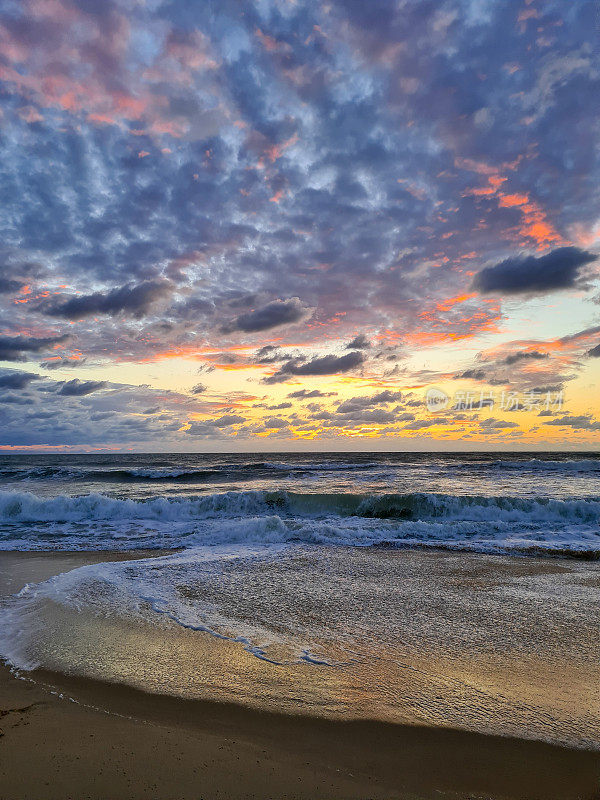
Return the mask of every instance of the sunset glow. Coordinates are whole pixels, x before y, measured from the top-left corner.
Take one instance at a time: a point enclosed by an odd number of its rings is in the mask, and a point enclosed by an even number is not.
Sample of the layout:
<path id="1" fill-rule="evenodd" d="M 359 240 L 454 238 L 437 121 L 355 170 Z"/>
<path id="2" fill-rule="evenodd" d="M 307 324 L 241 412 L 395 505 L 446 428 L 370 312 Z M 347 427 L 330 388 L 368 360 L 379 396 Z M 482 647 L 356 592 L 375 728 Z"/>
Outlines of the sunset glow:
<path id="1" fill-rule="evenodd" d="M 312 3 L 271 0 L 250 4 L 95 2 L 24 0 L 0 13 L 2 228 L 0 355 L 0 449 L 7 451 L 231 451 L 245 450 L 586 449 L 598 445 L 600 429 L 598 70 L 594 4 L 527 1 L 483 4 L 464 0 L 439 3 Z M 430 386 L 449 396 L 447 408 L 433 414 L 425 402 Z"/>

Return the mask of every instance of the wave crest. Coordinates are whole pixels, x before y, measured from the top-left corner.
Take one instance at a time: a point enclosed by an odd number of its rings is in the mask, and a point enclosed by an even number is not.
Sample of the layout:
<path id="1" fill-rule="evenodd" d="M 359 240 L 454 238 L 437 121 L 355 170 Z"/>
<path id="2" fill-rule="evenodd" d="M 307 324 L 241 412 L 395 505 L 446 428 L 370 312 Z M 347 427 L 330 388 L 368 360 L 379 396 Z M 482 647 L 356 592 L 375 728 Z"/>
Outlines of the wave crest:
<path id="1" fill-rule="evenodd" d="M 367 518 L 409 520 L 441 518 L 489 521 L 491 517 L 506 521 L 565 521 L 593 523 L 600 521 L 600 499 L 595 497 L 570 500 L 560 500 L 547 497 L 525 498 L 502 496 L 459 496 L 434 493 L 380 494 L 268 492 L 270 491 L 228 492 L 176 498 L 157 496 L 142 500 L 122 499 L 96 493 L 77 496 L 61 495 L 44 499 L 29 492 L 10 491 L 0 492 L 0 522 L 70 522 L 95 520 L 191 520 L 253 515 L 276 511 L 285 515 L 304 516 L 355 516 Z"/>

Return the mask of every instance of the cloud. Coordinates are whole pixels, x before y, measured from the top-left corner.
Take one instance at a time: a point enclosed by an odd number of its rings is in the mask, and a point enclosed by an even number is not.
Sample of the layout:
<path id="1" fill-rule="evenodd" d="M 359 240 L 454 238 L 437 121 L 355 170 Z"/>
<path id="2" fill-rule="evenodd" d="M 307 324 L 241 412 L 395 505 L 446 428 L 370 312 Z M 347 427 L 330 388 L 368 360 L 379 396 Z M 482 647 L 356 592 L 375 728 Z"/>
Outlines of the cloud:
<path id="1" fill-rule="evenodd" d="M 196 395 L 204 393 L 207 389 L 206 385 L 202 383 L 197 383 L 190 389 L 191 393 Z"/>
<path id="2" fill-rule="evenodd" d="M 22 389 L 27 387 L 31 381 L 39 380 L 40 376 L 33 373 L 23 372 L 6 372 L 0 375 L 0 388 L 5 389 Z"/>
<path id="3" fill-rule="evenodd" d="M 344 373 L 361 366 L 364 361 L 364 355 L 358 351 L 353 351 L 343 356 L 328 355 L 321 357 L 317 357 L 307 361 L 299 359 L 294 359 L 287 362 L 274 374 L 264 379 L 264 383 L 275 383 L 287 380 L 293 376 L 320 376 Z"/>
<path id="4" fill-rule="evenodd" d="M 107 381 L 81 381 L 78 379 L 74 379 L 64 383 L 58 391 L 58 394 L 66 396 L 84 396 L 93 393 L 103 388 L 107 385 Z"/>
<path id="5" fill-rule="evenodd" d="M 210 422 L 214 427 L 221 428 L 246 422 L 245 418 L 238 415 L 231 415 L 224 415 Z"/>
<path id="6" fill-rule="evenodd" d="M 265 345 L 256 352 L 255 357 L 255 362 L 259 364 L 267 364 L 281 362 L 289 359 L 289 354 L 287 355 L 278 347 L 271 345 Z"/>
<path id="7" fill-rule="evenodd" d="M 345 422 L 359 423 L 364 422 L 379 425 L 391 424 L 400 421 L 408 421 L 416 419 L 413 413 L 400 413 L 400 409 L 387 410 L 380 408 L 370 409 L 367 407 L 344 407 L 343 403 L 336 411 L 336 415 Z"/>
<path id="8" fill-rule="evenodd" d="M 323 392 L 316 389 L 312 390 L 302 389 L 288 393 L 287 397 L 295 399 L 306 399 L 320 397 L 325 397 L 337 394 L 334 392 Z"/>
<path id="9" fill-rule="evenodd" d="M 447 424 L 448 420 L 444 418 L 437 418 L 432 420 L 416 420 L 404 426 L 403 425 L 403 430 L 412 431 L 416 431 L 429 428 L 438 425 L 443 424 Z"/>
<path id="10" fill-rule="evenodd" d="M 598 344 L 587 352 L 588 357 L 600 357 L 600 344 Z"/>
<path id="11" fill-rule="evenodd" d="M 388 403 L 392 402 L 401 401 L 404 395 L 401 391 L 385 390 L 377 393 L 371 397 L 371 400 L 376 403 Z"/>
<path id="12" fill-rule="evenodd" d="M 550 355 L 547 353 L 534 350 L 532 351 L 523 351 L 508 355 L 504 360 L 503 363 L 507 365 L 511 365 L 523 361 L 547 359 Z"/>
<path id="13" fill-rule="evenodd" d="M 223 328 L 225 332 L 240 331 L 245 332 L 258 332 L 289 324 L 298 322 L 306 317 L 308 312 L 299 299 L 296 297 L 286 301 L 280 300 L 273 301 L 262 307 L 252 311 L 241 314 Z"/>
<path id="14" fill-rule="evenodd" d="M 507 259 L 493 266 L 484 268 L 474 277 L 473 288 L 482 293 L 510 294 L 540 294 L 575 287 L 579 274 L 579 270 L 584 266 L 596 260 L 597 255 L 575 247 L 560 247 L 542 256 L 520 256 Z"/>
<path id="15" fill-rule="evenodd" d="M 468 369 L 459 374 L 453 376 L 454 380 L 465 379 L 470 379 L 474 380 L 481 381 L 485 379 L 486 375 L 485 371 L 478 369 Z"/>
<path id="16" fill-rule="evenodd" d="M 24 284 L 20 281 L 5 278 L 0 276 L 0 294 L 6 294 L 15 293 L 19 291 Z"/>
<path id="17" fill-rule="evenodd" d="M 402 400 L 402 393 L 389 390 L 385 390 L 372 396 L 357 396 L 344 401 L 339 404 L 337 408 L 337 413 L 348 413 L 352 414 L 371 407 L 383 404 L 387 404 L 396 401 Z"/>
<path id="18" fill-rule="evenodd" d="M 2 423 L 0 431 L 0 445 L 36 446 L 69 444 L 83 449 L 115 443 L 120 446 L 135 443 L 148 448 L 155 441 L 168 442 L 174 448 L 184 435 L 178 432 L 188 415 L 198 411 L 199 402 L 186 394 L 143 386 L 109 383 L 106 387 L 111 391 L 88 391 L 91 387 L 88 382 L 75 382 L 75 390 L 87 392 L 82 395 L 72 394 L 69 390 L 73 384 L 67 387 L 67 393 L 60 393 L 66 383 L 41 376 L 36 383 L 36 391 L 28 394 L 0 393 L 1 399 L 7 399 L 0 412 Z M 218 437 L 220 428 L 211 428 Z M 156 409 L 164 411 L 157 414 Z"/>
<path id="19" fill-rule="evenodd" d="M 367 336 L 363 334 L 359 334 L 346 344 L 346 349 L 368 349 L 371 347 L 371 343 Z"/>
<path id="20" fill-rule="evenodd" d="M 487 418 L 480 421 L 480 428 L 486 430 L 514 429 L 519 427 L 519 424 L 514 422 L 510 422 L 493 418 Z"/>
<path id="21" fill-rule="evenodd" d="M 359 366 L 364 362 L 364 357 L 359 351 L 354 351 L 340 357 L 329 355 L 312 359 L 304 363 L 298 364 L 290 361 L 283 370 L 294 375 L 328 375 L 342 373 L 346 372 Z"/>
<path id="22" fill-rule="evenodd" d="M 87 359 L 83 358 L 68 358 L 60 357 L 55 359 L 44 361 L 40 363 L 40 366 L 45 369 L 50 370 L 64 369 L 65 368 L 69 369 L 81 367 L 87 363 Z"/>
<path id="23" fill-rule="evenodd" d="M 595 431 L 600 430 L 600 421 L 595 420 L 591 415 L 581 415 L 579 416 L 567 415 L 560 418 L 554 419 L 542 424 L 549 426 L 568 427 L 579 430 L 584 430 Z"/>
<path id="24" fill-rule="evenodd" d="M 96 292 L 92 294 L 73 297 L 63 302 L 48 305 L 42 307 L 43 312 L 48 315 L 73 320 L 96 315 L 108 315 L 112 316 L 126 312 L 131 313 L 133 317 L 140 318 L 147 314 L 154 303 L 158 300 L 168 295 L 172 290 L 171 284 L 166 281 L 146 281 L 136 285 L 130 284 L 116 288 L 105 293 L 101 292 Z"/>
<path id="25" fill-rule="evenodd" d="M 153 414 L 138 423 L 143 410 L 159 405 L 179 423 L 228 407 L 219 390 L 230 366 L 248 391 L 263 396 L 260 380 L 308 382 L 311 376 L 360 373 L 370 386 L 385 387 L 390 379 L 412 387 L 437 345 L 453 345 L 443 381 L 463 369 L 465 378 L 506 384 L 523 390 L 537 382 L 556 385 L 577 374 L 582 356 L 597 346 L 597 332 L 570 344 L 563 339 L 585 298 L 572 296 L 557 322 L 555 343 L 503 342 L 508 329 L 520 337 L 523 315 L 501 299 L 521 300 L 552 287 L 588 289 L 594 265 L 567 262 L 554 270 L 552 260 L 568 240 L 583 257 L 596 247 L 600 183 L 593 112 L 599 78 L 589 46 L 593 3 L 572 3 L 564 16 L 557 0 L 536 4 L 536 19 L 519 23 L 511 3 L 453 2 L 447 4 L 334 0 L 330 3 L 251 3 L 241 16 L 236 3 L 135 3 L 112 0 L 22 0 L 1 17 L 0 66 L 5 91 L 0 93 L 2 208 L 0 221 L 0 304 L 5 356 L 12 361 L 34 359 L 48 370 L 93 363 L 95 380 L 121 373 L 129 362 L 155 382 L 164 371 L 151 363 L 173 358 L 199 365 L 208 393 L 183 392 L 169 402 L 159 388 L 94 392 L 81 404 L 48 389 L 50 378 L 36 383 L 35 402 L 61 408 L 52 425 L 23 424 L 29 410 L 8 403 L 14 441 L 134 443 L 147 440 L 163 447 L 167 433 Z M 536 348 L 549 358 L 501 363 L 515 353 Z M 237 339 L 258 339 L 252 349 L 231 350 L 222 329 Z M 205 435 L 226 440 L 229 429 L 204 424 Z M 69 331 L 73 350 L 55 348 L 57 334 Z M 238 438 L 259 429 L 258 408 Z M 303 415 L 312 397 L 290 397 Z M 344 355 L 363 352 L 364 362 L 339 362 Z M 377 402 L 347 414 L 380 413 Z M 539 305 L 531 324 L 548 327 Z M 488 346 L 490 352 L 463 365 L 462 360 Z M 481 293 L 471 291 L 472 278 L 480 270 Z M 505 261 L 512 258 L 522 267 L 510 274 Z M 349 380 L 339 400 L 355 393 Z M 332 425 L 353 423 L 336 413 Z M 188 437 L 169 432 L 174 445 Z M 509 288 L 487 291 L 485 282 Z M 82 414 L 93 405 L 94 421 Z M 384 414 L 399 413 L 380 402 Z M 407 366 L 394 364 L 400 351 Z"/>
<path id="26" fill-rule="evenodd" d="M 282 418 L 271 417 L 264 420 L 263 424 L 265 429 L 280 429 L 288 427 L 288 421 Z"/>
<path id="27" fill-rule="evenodd" d="M 226 414 L 218 418 L 196 421 L 191 421 L 186 431 L 188 435 L 201 437 L 200 436 L 221 438 L 227 435 L 227 428 L 245 423 L 246 419 L 240 415 Z"/>
<path id="28" fill-rule="evenodd" d="M 0 394 L 0 403 L 4 404 L 25 405 L 33 405 L 33 399 L 19 395 L 11 394 Z"/>
<path id="29" fill-rule="evenodd" d="M 47 337 L 4 336 L 0 336 L 0 361 L 16 361 L 25 360 L 26 354 L 35 353 L 53 348 L 55 345 L 64 343 L 70 338 L 66 335 L 61 336 Z"/>

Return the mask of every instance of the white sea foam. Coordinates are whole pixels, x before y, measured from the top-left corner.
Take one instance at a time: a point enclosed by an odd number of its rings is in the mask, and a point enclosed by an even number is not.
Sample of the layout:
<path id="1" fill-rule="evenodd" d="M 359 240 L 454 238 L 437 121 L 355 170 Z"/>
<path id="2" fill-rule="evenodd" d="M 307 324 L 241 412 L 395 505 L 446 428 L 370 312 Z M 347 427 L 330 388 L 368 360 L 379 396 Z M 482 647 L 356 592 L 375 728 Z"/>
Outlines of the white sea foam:
<path id="1" fill-rule="evenodd" d="M 421 519 L 443 517 L 451 519 L 489 520 L 492 512 L 496 521 L 550 521 L 597 522 L 600 518 L 600 499 L 595 497 L 572 500 L 562 500 L 545 497 L 531 498 L 495 496 L 461 496 L 430 493 L 365 495 L 346 493 L 307 493 L 254 491 L 217 493 L 191 497 L 170 498 L 162 496 L 142 500 L 122 499 L 95 493 L 78 496 L 61 495 L 43 499 L 30 492 L 0 491 L 0 522 L 27 522 L 107 520 L 143 520 L 172 521 L 244 515 L 278 509 L 288 514 L 309 516 L 332 514 L 363 517 Z"/>
<path id="2" fill-rule="evenodd" d="M 294 542 L 329 545 L 358 546 L 375 545 L 437 547 L 494 552 L 545 552 L 594 557 L 600 553 L 600 500 L 593 498 L 566 501 L 547 498 L 482 497 L 416 493 L 377 495 L 339 494 L 310 494 L 256 491 L 209 494 L 196 497 L 154 497 L 144 500 L 121 499 L 98 494 L 41 498 L 27 492 L 0 492 L 0 548 L 9 549 L 31 549 L 50 547 L 85 549 L 115 549 Z"/>

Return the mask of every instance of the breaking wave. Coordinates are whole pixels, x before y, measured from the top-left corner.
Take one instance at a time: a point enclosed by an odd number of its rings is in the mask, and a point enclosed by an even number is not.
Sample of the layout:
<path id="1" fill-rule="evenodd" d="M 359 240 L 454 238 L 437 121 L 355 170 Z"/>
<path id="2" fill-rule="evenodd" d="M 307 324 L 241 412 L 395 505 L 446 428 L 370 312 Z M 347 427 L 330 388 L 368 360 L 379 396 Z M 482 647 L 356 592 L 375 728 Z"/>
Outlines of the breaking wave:
<path id="1" fill-rule="evenodd" d="M 435 518 L 466 519 L 487 522 L 492 514 L 496 520 L 526 522 L 530 520 L 549 522 L 600 522 L 600 497 L 571 500 L 560 500 L 547 497 L 527 498 L 496 496 L 458 496 L 433 493 L 384 494 L 310 493 L 251 491 L 247 492 L 228 492 L 181 498 L 155 497 L 144 500 L 120 499 L 100 494 L 43 498 L 28 492 L 0 492 L 0 522 L 69 522 L 93 520 L 150 520 L 179 521 L 254 514 L 276 511 L 290 515 L 313 516 L 325 515 L 354 516 L 369 518 L 418 520 Z"/>
<path id="2" fill-rule="evenodd" d="M 252 491 L 172 498 L 158 496 L 143 500 L 121 499 L 100 494 L 41 498 L 28 492 L 0 492 L 0 549 L 41 549 L 45 547 L 87 549 L 177 548 L 204 545 L 299 543 L 317 545 L 423 547 L 436 547 L 484 552 L 547 553 L 592 558 L 600 556 L 600 497 L 564 501 L 543 496 L 533 499 L 513 497 L 460 496 L 421 493 L 393 494 L 307 493 Z M 27 541 L 18 539 L 26 527 Z"/>

